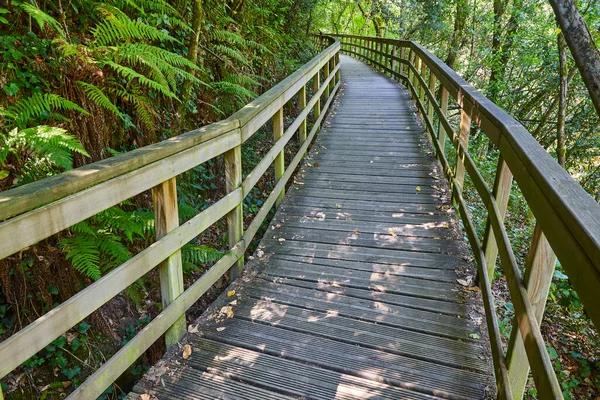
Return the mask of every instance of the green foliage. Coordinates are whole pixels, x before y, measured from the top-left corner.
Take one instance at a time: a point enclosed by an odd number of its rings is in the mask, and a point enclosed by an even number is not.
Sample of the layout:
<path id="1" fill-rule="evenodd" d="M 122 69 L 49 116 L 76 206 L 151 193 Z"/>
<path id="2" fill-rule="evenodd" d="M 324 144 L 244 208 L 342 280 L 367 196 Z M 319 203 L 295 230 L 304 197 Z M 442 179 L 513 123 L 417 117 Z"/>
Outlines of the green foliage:
<path id="1" fill-rule="evenodd" d="M 54 172 L 71 169 L 73 165 L 72 153 L 77 153 L 85 156 L 89 156 L 79 141 L 67 133 L 64 129 L 42 125 L 32 128 L 22 129 L 16 128 L 5 134 L 0 134 L 0 172 L 5 171 L 5 174 L 0 174 L 0 179 L 6 178 L 9 173 L 8 168 L 12 168 L 12 173 L 17 176 L 22 184 L 38 179 Z M 10 159 L 12 166 L 7 164 Z"/>

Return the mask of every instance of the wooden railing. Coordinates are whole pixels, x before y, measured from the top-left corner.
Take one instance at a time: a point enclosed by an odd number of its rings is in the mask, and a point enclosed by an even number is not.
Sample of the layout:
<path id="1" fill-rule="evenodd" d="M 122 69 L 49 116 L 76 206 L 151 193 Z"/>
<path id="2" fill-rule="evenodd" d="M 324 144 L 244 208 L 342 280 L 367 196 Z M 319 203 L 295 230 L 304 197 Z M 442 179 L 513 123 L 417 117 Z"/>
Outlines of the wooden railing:
<path id="1" fill-rule="evenodd" d="M 363 60 L 376 69 L 399 81 L 409 89 L 428 131 L 445 175 L 451 184 L 454 205 L 460 215 L 478 266 L 479 284 L 482 291 L 498 389 L 500 398 L 522 398 L 530 365 L 539 396 L 544 399 L 562 398 L 562 392 L 554 372 L 539 328 L 557 256 L 596 327 L 600 326 L 600 206 L 557 163 L 537 142 L 523 126 L 471 86 L 455 72 L 417 42 L 350 35 L 331 35 L 341 40 L 342 52 Z M 514 177 L 537 221 L 525 269 L 525 275 L 521 275 L 503 222 Z M 515 318 L 506 356 L 503 351 L 490 284 L 499 252 L 515 312 Z M 486 183 L 468 151 L 471 122 L 475 123 L 500 152 L 493 189 Z M 463 194 L 466 171 L 487 211 L 487 227 L 482 238 L 478 237 Z M 448 97 L 453 98 L 460 110 L 460 123 L 456 133 L 448 120 Z M 445 156 L 444 147 L 447 136 L 456 150 L 456 163 L 453 169 Z"/>
<path id="2" fill-rule="evenodd" d="M 243 255 L 272 207 L 282 199 L 286 184 L 306 153 L 340 85 L 339 64 L 339 42 L 332 38 L 325 38 L 319 42 L 326 48 L 300 69 L 226 120 L 187 133 L 168 140 L 11 190 L 0 193 L 0 234 L 0 260 L 5 258 L 144 191 L 151 189 L 155 215 L 156 241 L 138 254 L 65 302 L 56 307 L 0 344 L 0 379 L 6 375 L 154 268 L 159 267 L 163 311 L 71 394 L 70 398 L 96 398 L 120 376 L 130 365 L 164 334 L 168 346 L 176 343 L 186 332 L 185 313 L 204 293 L 229 270 L 233 280 L 240 274 L 244 264 Z M 227 195 L 179 227 L 176 176 L 220 155 L 224 156 Z M 183 287 L 181 248 L 223 217 L 227 217 L 229 251 L 184 292 Z M 242 180 L 241 145 L 271 119 L 273 124 L 274 144 L 254 169 Z M 271 165 L 275 165 L 276 185 L 244 233 L 243 228 L 242 201 Z M 284 169 L 284 148 L 297 132 L 302 146 Z M 300 113 L 284 131 L 284 105 L 295 97 Z M 313 95 L 307 103 L 307 85 L 311 87 Z M 310 132 L 310 121 L 307 117 L 312 110 L 314 119 Z"/>

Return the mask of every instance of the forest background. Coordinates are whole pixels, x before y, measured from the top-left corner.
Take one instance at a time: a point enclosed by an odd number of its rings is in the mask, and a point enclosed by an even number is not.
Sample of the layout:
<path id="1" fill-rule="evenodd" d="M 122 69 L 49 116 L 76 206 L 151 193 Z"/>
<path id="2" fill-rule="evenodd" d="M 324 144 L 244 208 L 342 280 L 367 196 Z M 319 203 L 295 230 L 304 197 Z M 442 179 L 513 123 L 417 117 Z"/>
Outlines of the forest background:
<path id="1" fill-rule="evenodd" d="M 109 0 L 103 3 L 89 0 L 9 1 L 0 7 L 0 187 L 2 191 L 174 136 L 225 118 L 288 75 L 316 54 L 310 43 L 311 32 L 342 33 L 417 40 L 525 126 L 544 148 L 594 197 L 600 201 L 600 121 L 589 92 L 559 27 L 550 3 L 542 0 L 227 0 Z M 154 225 L 150 197 L 142 194 L 0 262 L 0 340 L 6 338 L 131 257 L 152 242 Z M 161 310 L 157 275 L 150 274 L 31 359 L 0 383 L 7 398 L 59 398 L 65 395 L 126 342 Z M 542 330 L 566 399 L 600 397 L 600 339 L 563 270 L 557 264 Z M 222 160 L 217 159 L 192 170 L 177 181 L 181 220 L 190 219 L 224 194 Z M 227 250 L 226 225 L 221 222 L 183 249 L 186 285 L 193 281 Z M 511 242 L 523 265 L 536 223 L 516 185 L 512 191 L 506 219 Z M 118 398 L 164 351 L 158 342 L 102 397 Z M 470 149 L 482 172 L 492 178 L 498 153 L 483 134 L 473 130 Z M 503 336 L 508 340 L 514 311 L 500 272 L 494 285 Z M 271 134 L 265 129 L 243 147 L 244 170 L 251 170 L 271 146 Z M 576 5 L 593 39 L 600 39 L 600 3 L 596 0 L 577 1 Z M 244 202 L 244 216 L 249 222 L 272 187 L 273 177 L 267 174 Z M 480 231 L 485 228 L 484 212 L 472 190 L 466 194 Z M 219 291 L 218 287 L 195 306 L 190 318 L 198 315 Z M 536 398 L 535 390 L 530 384 L 526 396 Z M 450 117 L 456 123 L 459 114 Z"/>

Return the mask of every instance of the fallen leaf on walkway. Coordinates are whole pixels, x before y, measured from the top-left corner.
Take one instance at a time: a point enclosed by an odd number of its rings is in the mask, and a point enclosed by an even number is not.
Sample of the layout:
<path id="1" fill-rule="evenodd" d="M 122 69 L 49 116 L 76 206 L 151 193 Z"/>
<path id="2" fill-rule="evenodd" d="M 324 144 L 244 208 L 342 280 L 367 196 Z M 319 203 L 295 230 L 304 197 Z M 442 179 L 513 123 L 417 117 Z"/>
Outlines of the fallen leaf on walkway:
<path id="1" fill-rule="evenodd" d="M 225 327 L 218 327 L 215 329 L 219 332 L 221 332 L 225 330 L 227 328 Z"/>
<path id="2" fill-rule="evenodd" d="M 285 242 L 285 238 L 280 238 L 277 240 L 281 243 Z"/>
<path id="3" fill-rule="evenodd" d="M 417 192 L 420 192 L 421 191 L 421 187 L 419 186 L 417 186 L 416 189 Z"/>
<path id="4" fill-rule="evenodd" d="M 471 333 L 470 335 L 469 333 L 469 337 L 473 338 L 474 339 L 480 339 L 480 335 L 475 333 Z"/>
<path id="5" fill-rule="evenodd" d="M 358 235 L 359 233 L 360 235 L 360 231 L 358 230 L 354 230 L 354 234 Z"/>
<path id="6" fill-rule="evenodd" d="M 198 325 L 194 325 L 196 326 L 190 324 L 188 327 L 188 333 L 197 333 L 199 332 Z"/>
<path id="7" fill-rule="evenodd" d="M 227 296 L 230 297 L 234 296 L 236 293 L 236 291 L 235 290 L 231 290 L 227 292 Z"/>
<path id="8" fill-rule="evenodd" d="M 152 397 L 148 394 L 141 394 L 140 397 L 141 400 L 150 400 L 151 398 Z"/>
<path id="9" fill-rule="evenodd" d="M 390 235 L 394 237 L 397 237 L 397 235 L 394 231 L 390 231 Z"/>
<path id="10" fill-rule="evenodd" d="M 187 344 L 183 347 L 182 359 L 188 359 L 192 353 L 192 349 L 191 345 Z"/>
<path id="11" fill-rule="evenodd" d="M 473 286 L 468 288 L 469 291 L 473 291 L 480 292 L 481 290 L 480 288 L 476 286 Z"/>
<path id="12" fill-rule="evenodd" d="M 333 282 L 331 285 L 331 286 L 336 287 L 340 287 L 340 284 L 336 282 Z"/>
<path id="13" fill-rule="evenodd" d="M 220 311 L 221 313 L 226 315 L 228 319 L 229 318 L 233 318 L 234 314 L 233 310 L 231 306 L 223 306 Z"/>
<path id="14" fill-rule="evenodd" d="M 460 285 L 468 287 L 469 285 L 469 284 L 466 280 L 462 279 L 457 279 L 457 281 Z"/>
<path id="15" fill-rule="evenodd" d="M 343 208 L 342 207 L 340 204 L 336 204 L 336 208 L 339 209 Z"/>

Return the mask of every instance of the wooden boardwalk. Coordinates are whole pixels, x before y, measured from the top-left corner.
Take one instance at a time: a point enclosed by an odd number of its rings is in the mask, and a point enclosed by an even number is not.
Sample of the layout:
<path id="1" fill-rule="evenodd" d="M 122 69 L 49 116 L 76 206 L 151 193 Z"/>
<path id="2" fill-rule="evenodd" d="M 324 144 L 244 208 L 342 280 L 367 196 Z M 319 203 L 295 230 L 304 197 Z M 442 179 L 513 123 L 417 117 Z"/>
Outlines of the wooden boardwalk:
<path id="1" fill-rule="evenodd" d="M 454 213 L 448 212 L 438 163 L 428 150 L 427 140 L 405 89 L 355 60 L 342 55 L 342 78 L 346 86 L 338 96 L 338 105 L 326 123 L 264 237 L 254 260 L 248 263 L 251 272 L 233 286 L 235 295 L 219 297 L 186 338 L 193 351 L 185 360 L 180 349 L 155 366 L 133 390 L 163 399 L 271 399 L 294 398 L 327 399 L 430 399 L 434 398 L 477 399 L 490 395 L 491 369 L 480 321 L 471 321 L 472 309 L 481 309 L 477 293 L 457 284 L 457 271 L 466 266 L 463 240 L 456 234 Z"/>

